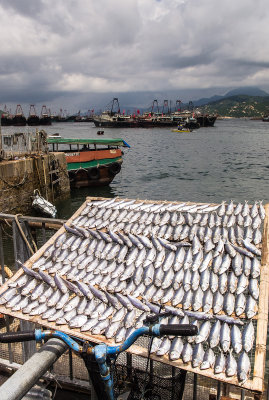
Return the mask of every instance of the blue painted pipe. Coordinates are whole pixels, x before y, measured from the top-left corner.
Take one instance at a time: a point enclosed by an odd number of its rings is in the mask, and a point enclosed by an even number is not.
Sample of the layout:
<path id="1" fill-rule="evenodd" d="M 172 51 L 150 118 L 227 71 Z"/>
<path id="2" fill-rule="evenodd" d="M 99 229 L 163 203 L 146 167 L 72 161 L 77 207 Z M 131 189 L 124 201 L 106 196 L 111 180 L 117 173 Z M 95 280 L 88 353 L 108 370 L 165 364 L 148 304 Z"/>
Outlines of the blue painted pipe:
<path id="1" fill-rule="evenodd" d="M 36 341 L 41 341 L 45 339 L 52 338 L 57 338 L 63 340 L 70 348 L 76 352 L 81 353 L 82 351 L 82 347 L 74 340 L 68 335 L 60 331 L 41 331 L 41 329 L 36 329 L 35 332 L 35 337 Z"/>
<path id="2" fill-rule="evenodd" d="M 116 355 L 121 352 L 126 350 L 136 341 L 139 336 L 145 335 L 150 333 L 152 337 L 153 336 L 159 336 L 160 334 L 160 324 L 156 324 L 156 325 L 150 327 L 146 326 L 141 327 L 136 330 L 127 338 L 123 344 L 116 346 L 108 346 L 107 350 L 107 354 L 110 355 Z"/>

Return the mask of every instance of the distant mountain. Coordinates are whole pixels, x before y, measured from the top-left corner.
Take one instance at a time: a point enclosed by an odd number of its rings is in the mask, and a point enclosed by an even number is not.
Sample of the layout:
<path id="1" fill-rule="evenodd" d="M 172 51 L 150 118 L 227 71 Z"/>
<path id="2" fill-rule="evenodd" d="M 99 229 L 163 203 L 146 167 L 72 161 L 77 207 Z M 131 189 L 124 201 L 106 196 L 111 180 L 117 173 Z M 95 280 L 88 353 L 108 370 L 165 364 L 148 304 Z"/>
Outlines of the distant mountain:
<path id="1" fill-rule="evenodd" d="M 198 107 L 226 98 L 233 96 L 239 95 L 258 96 L 264 97 L 269 96 L 269 94 L 263 90 L 259 88 L 255 87 L 241 87 L 243 88 L 238 88 L 228 91 L 224 96 L 216 95 L 209 98 L 202 98 L 193 102 L 194 106 Z"/>
<path id="2" fill-rule="evenodd" d="M 198 107 L 201 112 L 212 114 L 217 114 L 221 116 L 225 116 L 238 118 L 243 117 L 257 118 L 261 118 L 265 115 L 269 115 L 269 96 L 267 93 L 266 96 L 235 95 L 227 97 L 224 96 L 220 99 L 216 101 L 210 102 L 202 106 Z"/>
<path id="3" fill-rule="evenodd" d="M 264 96 L 269 96 L 269 94 L 263 90 L 259 89 L 261 88 L 253 87 L 244 87 L 242 88 L 238 88 L 230 91 L 226 93 L 224 97 L 229 97 L 237 95 L 242 95 L 257 96 L 266 97 Z"/>

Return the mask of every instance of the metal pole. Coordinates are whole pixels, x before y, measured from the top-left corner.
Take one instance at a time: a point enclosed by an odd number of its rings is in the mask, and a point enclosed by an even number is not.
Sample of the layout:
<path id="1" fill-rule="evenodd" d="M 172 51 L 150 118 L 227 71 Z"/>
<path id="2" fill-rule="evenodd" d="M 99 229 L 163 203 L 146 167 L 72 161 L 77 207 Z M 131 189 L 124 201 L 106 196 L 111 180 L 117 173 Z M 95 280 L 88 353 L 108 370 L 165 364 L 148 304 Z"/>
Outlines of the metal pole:
<path id="1" fill-rule="evenodd" d="M 62 341 L 58 339 L 51 339 L 24 364 L 0 387 L 0 400 L 20 400 L 35 384 L 45 373 L 56 360 L 67 350 L 68 346 Z"/>

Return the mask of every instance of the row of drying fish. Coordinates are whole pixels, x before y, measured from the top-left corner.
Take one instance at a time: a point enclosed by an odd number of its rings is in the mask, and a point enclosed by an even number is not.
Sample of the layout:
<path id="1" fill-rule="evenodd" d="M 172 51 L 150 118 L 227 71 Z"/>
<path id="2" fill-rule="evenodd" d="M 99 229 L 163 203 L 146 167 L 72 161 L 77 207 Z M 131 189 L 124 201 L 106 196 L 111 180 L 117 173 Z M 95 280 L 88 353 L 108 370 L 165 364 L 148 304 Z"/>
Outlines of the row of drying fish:
<path id="1" fill-rule="evenodd" d="M 176 241 L 192 241 L 195 236 L 203 243 L 210 239 L 213 243 L 217 243 L 219 239 L 228 240 L 235 245 L 242 245 L 244 239 L 254 243 L 256 245 L 260 244 L 262 240 L 262 234 L 259 228 L 254 229 L 249 226 L 243 228 L 238 225 L 229 227 L 224 227 L 218 226 L 211 228 L 208 226 L 200 226 L 196 224 L 191 227 L 188 225 L 178 225 L 174 226 L 166 224 L 162 226 L 142 223 L 140 220 L 135 223 L 130 223 L 126 224 L 122 223 L 111 223 L 108 219 L 105 223 L 99 224 L 95 220 L 91 223 L 89 223 L 89 227 L 99 229 L 107 229 L 118 232 L 121 231 L 126 234 L 142 235 L 150 237 L 151 236 L 156 236 L 167 240 Z M 87 228 L 88 224 L 83 224 L 79 219 L 75 219 L 74 222 L 76 226 Z"/>
<path id="2" fill-rule="evenodd" d="M 173 227 L 186 225 L 190 228 L 194 226 L 203 227 L 208 226 L 209 228 L 220 227 L 228 227 L 237 226 L 246 228 L 250 227 L 254 230 L 259 229 L 265 216 L 265 212 L 263 206 L 257 207 L 257 201 L 251 209 L 246 211 L 246 207 L 242 207 L 241 212 L 239 207 L 234 207 L 234 213 L 229 205 L 226 210 L 224 204 L 220 206 L 208 206 L 205 210 L 203 214 L 199 213 L 194 214 L 190 211 L 169 211 L 169 205 L 162 209 L 160 204 L 151 205 L 154 211 L 149 211 L 137 208 L 132 210 L 124 206 L 124 202 L 115 202 L 111 203 L 115 205 L 118 203 L 123 206 L 114 209 L 104 203 L 100 206 L 90 206 L 95 203 L 88 204 L 78 217 L 75 219 L 75 223 L 86 227 L 97 227 L 99 230 L 108 226 L 114 229 L 117 225 L 117 230 L 134 229 L 137 224 L 144 226 L 149 231 L 149 225 L 154 232 L 159 228 L 159 237 L 166 226 Z M 213 210 L 219 208 L 219 213 Z M 135 206 L 140 203 L 136 203 Z M 190 206 L 194 210 L 193 206 Z"/>
<path id="3" fill-rule="evenodd" d="M 244 383 L 249 377 L 251 370 L 251 362 L 246 352 L 241 353 L 237 360 L 236 359 L 231 351 L 225 356 L 222 351 L 217 356 L 211 348 L 204 349 L 201 343 L 197 344 L 193 346 L 186 341 L 185 345 L 180 337 L 173 338 L 172 340 L 166 337 L 164 338 L 154 338 L 151 353 L 162 356 L 167 354 L 171 361 L 180 359 L 185 363 L 191 362 L 192 368 L 200 368 L 201 370 L 205 370 L 211 368 L 213 369 L 215 374 L 225 373 L 226 377 L 233 377 L 236 375 L 240 383 Z"/>
<path id="4" fill-rule="evenodd" d="M 50 322 L 55 321 L 56 324 L 68 324 L 70 328 L 79 328 L 93 334 L 104 334 L 108 338 L 115 337 L 116 343 L 118 340 L 117 332 L 122 328 L 128 329 L 132 327 L 138 328 L 143 325 L 143 321 L 149 313 L 159 313 L 162 306 L 145 301 L 143 302 L 130 295 L 124 296 L 118 293 L 112 294 L 98 290 L 92 286 L 86 287 L 81 284 L 77 286 L 88 296 L 78 296 L 79 292 L 72 297 L 60 278 L 56 277 L 55 281 L 60 283 L 61 289 L 54 290 L 45 283 L 34 287 L 34 277 L 31 281 L 33 288 L 30 292 L 29 284 L 21 285 L 24 277 L 20 277 L 1 297 L 0 302 L 13 311 L 21 311 L 31 316 L 40 315 L 42 319 L 46 319 Z M 225 353 L 232 348 L 237 355 L 243 350 L 248 352 L 252 349 L 254 341 L 254 328 L 251 320 L 242 330 L 243 321 L 222 315 L 218 316 L 203 312 L 189 312 L 169 306 L 163 309 L 172 316 L 161 321 L 165 324 L 189 324 L 190 320 L 194 318 L 193 324 L 198 327 L 198 335 L 187 339 L 189 343 L 202 343 L 207 341 L 210 348 L 220 347 Z"/>
<path id="5" fill-rule="evenodd" d="M 129 235 L 125 237 L 119 233 L 111 232 L 111 236 L 101 231 L 91 231 L 97 238 L 84 238 L 80 236 L 63 234 L 58 237 L 53 245 L 46 249 L 42 257 L 33 263 L 32 269 L 45 269 L 51 273 L 62 270 L 64 264 L 74 268 L 74 277 L 76 268 L 81 271 L 100 273 L 104 275 L 114 272 L 116 276 L 119 265 L 124 264 L 125 279 L 131 277 L 139 267 L 148 268 L 148 275 L 153 269 L 165 272 L 169 270 L 180 275 L 179 270 L 198 272 L 206 276 L 208 269 L 213 270 L 212 279 L 217 275 L 221 275 L 231 269 L 235 276 L 239 277 L 244 273 L 246 277 L 257 278 L 260 274 L 260 262 L 255 253 L 259 254 L 259 250 L 255 248 L 248 250 L 244 248 L 234 246 L 227 242 L 220 241 L 214 250 L 209 250 L 202 247 L 198 239 L 190 243 L 181 243 L 177 246 L 169 242 L 153 237 L 151 241 L 143 236 Z"/>
<path id="6" fill-rule="evenodd" d="M 136 200 L 120 200 L 114 197 L 113 199 L 93 200 L 86 203 L 86 206 L 80 215 L 87 215 L 91 212 L 93 208 L 119 210 L 127 209 L 129 211 L 143 211 L 153 213 L 173 212 L 206 213 L 216 212 L 215 213 L 220 216 L 227 215 L 236 215 L 240 214 L 244 217 L 248 216 L 255 218 L 258 214 L 262 220 L 265 218 L 265 210 L 262 204 L 262 201 L 255 201 L 254 205 L 250 206 L 246 200 L 244 204 L 239 203 L 235 204 L 232 199 L 228 204 L 224 201 L 220 204 L 214 205 L 208 204 L 190 203 L 192 204 L 184 203 L 153 203 Z"/>

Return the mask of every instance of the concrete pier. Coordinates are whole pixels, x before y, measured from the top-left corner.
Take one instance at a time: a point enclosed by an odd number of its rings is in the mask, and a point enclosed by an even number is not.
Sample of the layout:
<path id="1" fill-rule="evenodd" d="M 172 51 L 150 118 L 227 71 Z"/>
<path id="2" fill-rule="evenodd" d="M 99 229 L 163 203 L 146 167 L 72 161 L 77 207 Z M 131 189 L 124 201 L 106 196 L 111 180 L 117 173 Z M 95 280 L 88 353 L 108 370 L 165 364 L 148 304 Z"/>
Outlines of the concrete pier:
<path id="1" fill-rule="evenodd" d="M 70 195 L 70 184 L 67 170 L 67 166 L 64 153 L 59 153 L 38 154 L 22 157 L 8 161 L 4 160 L 0 162 L 0 192 L 1 212 L 8 213 L 28 213 L 31 207 L 34 190 L 38 189 L 41 196 L 49 201 L 54 203 L 57 199 L 66 197 Z"/>

